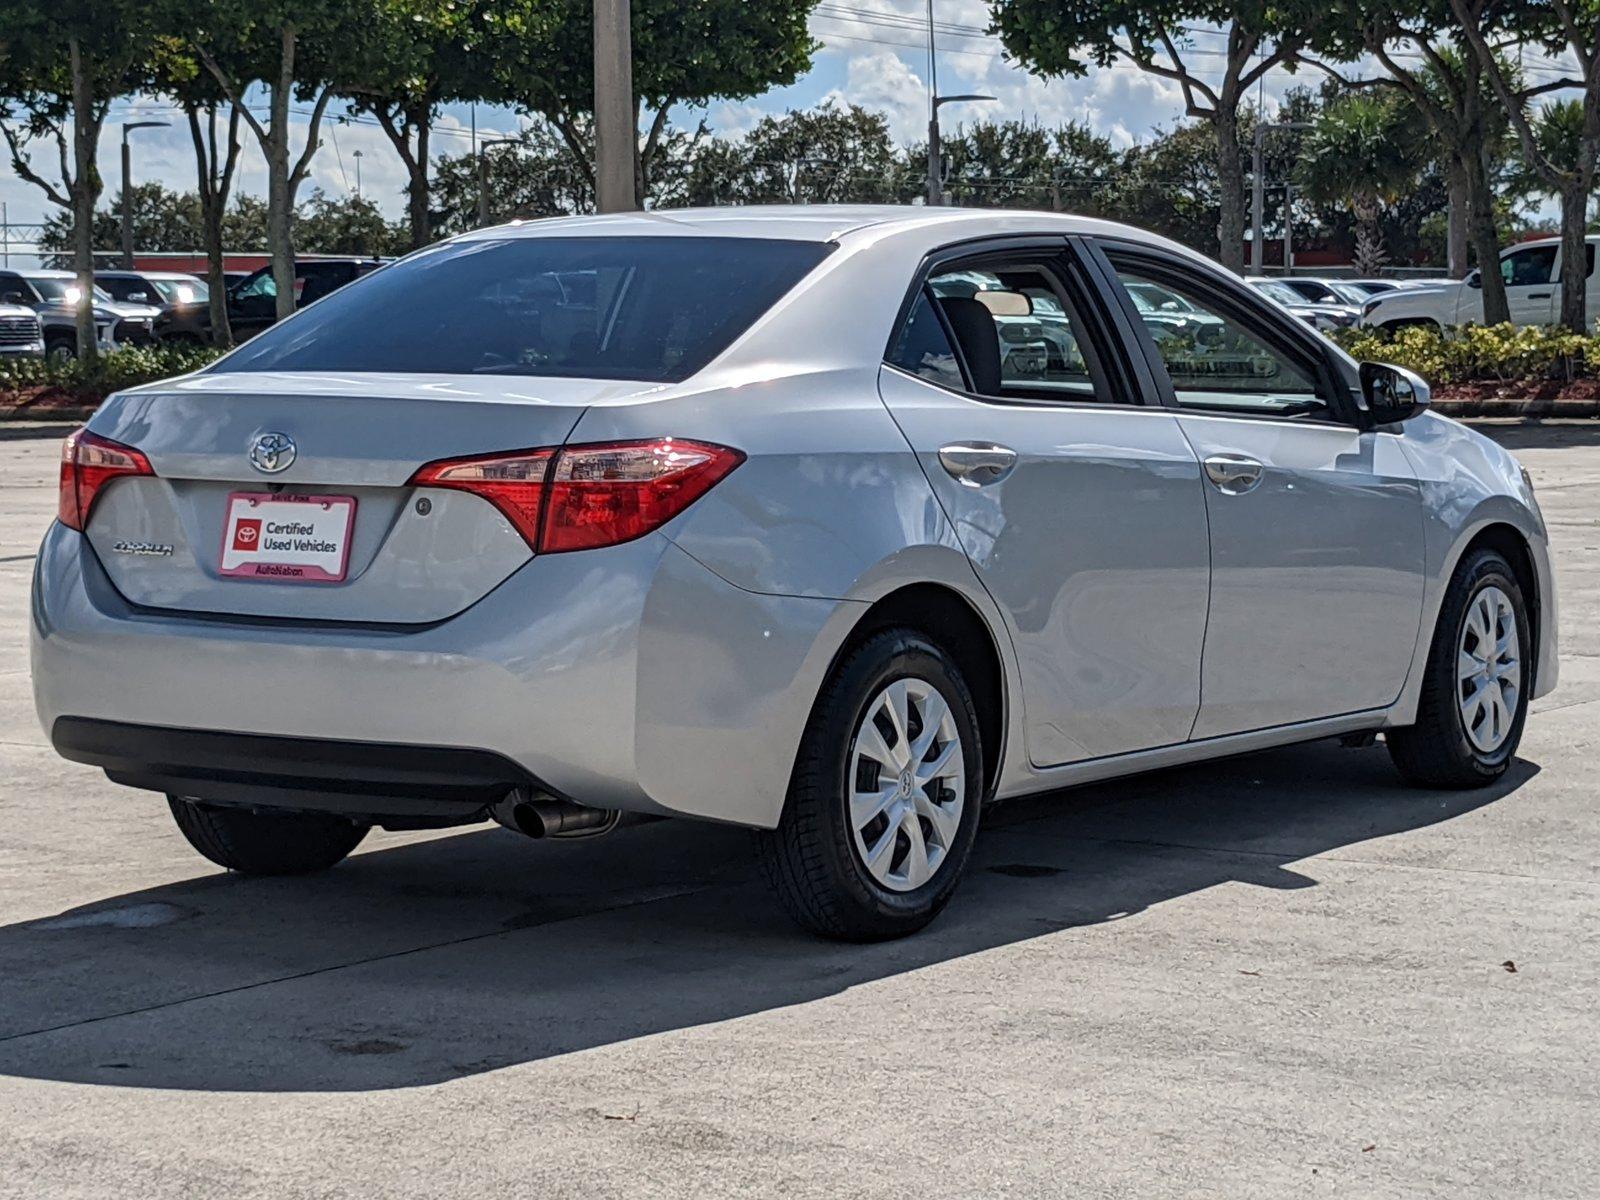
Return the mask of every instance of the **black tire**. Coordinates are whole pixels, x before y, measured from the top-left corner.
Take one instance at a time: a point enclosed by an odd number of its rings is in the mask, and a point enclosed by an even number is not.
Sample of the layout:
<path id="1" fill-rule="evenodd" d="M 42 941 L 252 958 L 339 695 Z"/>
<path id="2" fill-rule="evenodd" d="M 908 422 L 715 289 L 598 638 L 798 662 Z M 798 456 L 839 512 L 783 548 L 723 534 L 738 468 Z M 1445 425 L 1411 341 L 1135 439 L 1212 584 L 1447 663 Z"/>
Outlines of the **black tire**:
<path id="1" fill-rule="evenodd" d="M 954 661 L 926 635 L 911 629 L 891 628 L 867 637 L 838 663 L 815 704 L 799 750 L 782 819 L 776 829 L 758 834 L 759 856 L 765 876 L 786 910 L 804 928 L 825 937 L 868 943 L 905 936 L 925 927 L 951 899 L 969 859 L 985 796 L 979 727 L 970 691 Z M 937 689 L 954 719 L 963 755 L 965 790 L 961 816 L 950 845 L 929 881 L 911 891 L 895 891 L 874 880 L 858 853 L 849 819 L 849 776 L 853 739 L 869 705 L 887 685 L 904 677 L 922 681 Z"/>
<path id="2" fill-rule="evenodd" d="M 1458 567 L 1442 603 L 1426 666 L 1415 725 L 1389 730 L 1385 736 L 1391 759 L 1403 778 L 1415 787 L 1463 789 L 1487 786 L 1504 774 L 1520 742 L 1533 683 L 1534 655 L 1525 598 L 1513 570 L 1501 555 L 1487 548 L 1471 552 Z M 1490 754 L 1470 742 L 1458 698 L 1457 657 L 1471 602 L 1488 587 L 1497 587 L 1510 598 L 1516 625 L 1522 673 L 1507 738 Z"/>
<path id="3" fill-rule="evenodd" d="M 343 860 L 363 839 L 369 827 L 340 817 L 316 813 L 254 811 L 206 804 L 203 800 L 169 795 L 168 800 L 174 820 L 190 844 L 208 860 L 229 870 L 251 875 L 294 875 L 326 870 Z"/>
<path id="4" fill-rule="evenodd" d="M 77 358 L 77 346 L 75 337 L 56 336 L 47 338 L 45 354 L 46 360 L 53 364 L 63 364 Z"/>

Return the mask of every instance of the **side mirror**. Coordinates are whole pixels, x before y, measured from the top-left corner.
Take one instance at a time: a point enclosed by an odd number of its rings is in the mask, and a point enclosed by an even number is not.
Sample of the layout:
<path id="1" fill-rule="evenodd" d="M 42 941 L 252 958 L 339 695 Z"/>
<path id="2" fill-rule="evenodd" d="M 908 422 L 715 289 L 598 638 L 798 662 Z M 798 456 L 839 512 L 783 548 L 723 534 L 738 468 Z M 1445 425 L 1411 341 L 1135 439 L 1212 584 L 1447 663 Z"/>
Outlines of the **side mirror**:
<path id="1" fill-rule="evenodd" d="M 1467 287 L 1477 290 L 1482 288 L 1482 280 L 1480 270 L 1474 269 L 1465 277 L 1464 281 Z"/>
<path id="2" fill-rule="evenodd" d="M 1361 362 L 1359 369 L 1361 388 L 1368 413 L 1374 424 L 1381 425 L 1406 421 L 1423 412 L 1431 403 L 1431 387 L 1420 376 L 1404 368 L 1383 363 Z"/>
<path id="3" fill-rule="evenodd" d="M 148 303 L 150 299 L 147 293 L 141 291 L 130 293 L 128 297 L 128 302 Z"/>

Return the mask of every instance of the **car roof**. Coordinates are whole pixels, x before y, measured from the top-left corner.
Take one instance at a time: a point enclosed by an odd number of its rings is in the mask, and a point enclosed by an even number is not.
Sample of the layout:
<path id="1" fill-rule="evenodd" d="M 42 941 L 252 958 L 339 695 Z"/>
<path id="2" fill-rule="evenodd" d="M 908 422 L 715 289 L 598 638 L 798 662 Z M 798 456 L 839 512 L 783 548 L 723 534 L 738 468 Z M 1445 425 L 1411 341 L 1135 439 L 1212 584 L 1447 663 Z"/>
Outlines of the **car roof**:
<path id="1" fill-rule="evenodd" d="M 68 270 L 34 269 L 14 269 L 14 273 L 24 278 L 31 279 L 76 279 L 76 273 Z"/>
<path id="2" fill-rule="evenodd" d="M 554 236 L 717 236 L 831 242 L 856 234 L 945 227 L 980 234 L 983 223 L 1000 223 L 1001 217 L 1035 217 L 1040 230 L 1064 233 L 1134 233 L 1133 228 L 1064 213 L 903 205 L 752 205 L 711 208 L 692 208 L 550 218 L 514 222 L 461 235 L 459 239 Z"/>

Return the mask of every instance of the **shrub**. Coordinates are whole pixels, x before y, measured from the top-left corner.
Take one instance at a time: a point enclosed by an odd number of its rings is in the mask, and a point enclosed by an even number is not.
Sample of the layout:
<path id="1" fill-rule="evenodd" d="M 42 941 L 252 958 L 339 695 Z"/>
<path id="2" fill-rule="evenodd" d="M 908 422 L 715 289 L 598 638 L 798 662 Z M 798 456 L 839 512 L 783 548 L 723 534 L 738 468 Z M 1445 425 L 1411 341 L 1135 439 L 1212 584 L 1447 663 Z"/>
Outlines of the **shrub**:
<path id="1" fill-rule="evenodd" d="M 1573 333 L 1563 328 L 1502 324 L 1494 326 L 1467 325 L 1440 332 L 1430 327 L 1416 326 L 1390 331 L 1361 327 L 1338 331 L 1330 336 L 1348 353 L 1357 359 L 1387 362 L 1413 370 L 1436 386 L 1470 383 L 1502 383 L 1600 378 L 1600 330 L 1588 335 Z"/>
<path id="2" fill-rule="evenodd" d="M 156 345 L 148 347 L 130 347 L 111 354 L 102 354 L 89 366 L 75 359 L 59 366 L 40 359 L 0 359 L 0 399 L 15 402 L 19 393 L 62 392 L 85 403 L 96 403 L 112 392 L 195 371 L 215 360 L 221 352 L 213 348 Z"/>

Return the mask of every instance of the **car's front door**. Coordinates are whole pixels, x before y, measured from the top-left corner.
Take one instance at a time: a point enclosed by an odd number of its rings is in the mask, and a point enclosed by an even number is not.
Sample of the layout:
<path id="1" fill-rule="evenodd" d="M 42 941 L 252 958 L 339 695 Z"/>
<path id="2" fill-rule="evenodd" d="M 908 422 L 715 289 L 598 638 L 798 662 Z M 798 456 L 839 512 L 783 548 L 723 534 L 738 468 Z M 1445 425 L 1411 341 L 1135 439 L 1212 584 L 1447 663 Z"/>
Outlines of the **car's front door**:
<path id="1" fill-rule="evenodd" d="M 914 296 L 879 377 L 881 396 L 912 445 L 979 578 L 1004 615 L 1019 664 L 1028 755 L 1041 768 L 1185 741 L 1199 705 L 1200 659 L 1208 592 L 1205 502 L 1199 468 L 1171 412 L 1155 405 L 1148 368 L 1126 356 L 1126 335 L 1100 325 L 1108 316 L 1086 303 L 1082 268 L 1067 261 L 1064 239 L 1046 245 L 940 264 Z"/>
<path id="2" fill-rule="evenodd" d="M 1511 322 L 1517 325 L 1542 326 L 1553 322 L 1559 309 L 1557 273 L 1558 245 L 1551 243 L 1513 249 L 1501 256 L 1500 267 L 1505 283 Z"/>
<path id="3" fill-rule="evenodd" d="M 1177 292 L 1201 314 L 1188 332 L 1155 331 L 1145 342 L 1164 394 L 1205 473 L 1211 555 L 1211 599 L 1205 642 L 1201 708 L 1192 736 L 1201 739 L 1386 707 L 1396 699 L 1405 682 L 1420 624 L 1425 570 L 1421 489 L 1395 433 L 1358 428 L 1352 406 L 1317 339 L 1219 275 L 1108 245 L 1112 267 L 1125 286 L 1154 281 Z"/>

